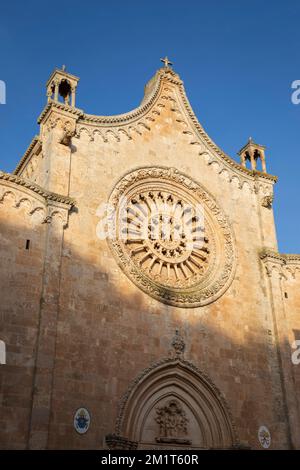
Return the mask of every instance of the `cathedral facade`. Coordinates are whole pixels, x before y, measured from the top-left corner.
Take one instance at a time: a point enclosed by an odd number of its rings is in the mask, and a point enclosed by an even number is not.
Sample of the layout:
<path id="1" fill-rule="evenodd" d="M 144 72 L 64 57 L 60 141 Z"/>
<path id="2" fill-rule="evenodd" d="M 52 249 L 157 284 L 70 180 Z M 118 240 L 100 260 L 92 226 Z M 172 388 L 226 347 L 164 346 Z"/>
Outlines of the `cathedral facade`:
<path id="1" fill-rule="evenodd" d="M 55 70 L 47 82 L 47 103 L 38 120 L 40 129 L 13 173 L 0 172 L 1 310 L 0 338 L 6 346 L 6 364 L 0 365 L 0 447 L 5 449 L 163 449 L 300 448 L 300 369 L 296 348 L 300 335 L 300 255 L 279 254 L 277 245 L 273 212 L 273 188 L 277 178 L 267 172 L 265 148 L 250 139 L 240 152 L 241 164 L 236 163 L 213 142 L 199 123 L 187 99 L 182 82 L 167 59 L 147 85 L 141 106 L 128 113 L 114 116 L 99 116 L 87 114 L 76 106 L 77 77 L 63 70 Z"/>

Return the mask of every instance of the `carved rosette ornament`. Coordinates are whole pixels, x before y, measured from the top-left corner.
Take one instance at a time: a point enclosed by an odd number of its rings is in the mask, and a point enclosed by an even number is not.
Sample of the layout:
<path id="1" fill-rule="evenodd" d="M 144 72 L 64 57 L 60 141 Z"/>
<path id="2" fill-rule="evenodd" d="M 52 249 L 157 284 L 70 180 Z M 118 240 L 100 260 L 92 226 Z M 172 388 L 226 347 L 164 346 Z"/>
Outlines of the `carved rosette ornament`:
<path id="1" fill-rule="evenodd" d="M 227 219 L 211 195 L 192 179 L 173 168 L 153 167 L 135 170 L 120 180 L 110 196 L 109 207 L 113 208 L 109 221 L 110 231 L 113 236 L 108 237 L 108 242 L 118 263 L 132 281 L 139 287 L 153 297 L 165 303 L 176 306 L 191 307 L 206 305 L 221 296 L 229 286 L 233 278 L 235 266 L 235 256 L 233 236 Z"/>

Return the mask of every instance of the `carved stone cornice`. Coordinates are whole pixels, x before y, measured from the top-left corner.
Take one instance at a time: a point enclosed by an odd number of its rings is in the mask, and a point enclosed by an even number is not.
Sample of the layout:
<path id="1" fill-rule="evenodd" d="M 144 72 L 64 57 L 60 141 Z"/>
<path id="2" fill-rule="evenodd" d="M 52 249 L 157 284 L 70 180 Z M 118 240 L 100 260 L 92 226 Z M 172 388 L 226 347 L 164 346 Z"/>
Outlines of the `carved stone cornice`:
<path id="1" fill-rule="evenodd" d="M 39 152 L 41 149 L 42 143 L 39 136 L 36 135 L 32 140 L 17 166 L 13 172 L 14 176 L 20 173 L 26 163 L 34 152 Z"/>
<path id="2" fill-rule="evenodd" d="M 171 345 L 173 349 L 175 354 L 174 355 L 175 358 L 183 358 L 183 356 L 186 346 L 185 342 L 183 338 L 180 334 L 178 329 L 176 329 L 175 334 L 175 335 L 172 340 Z"/>
<path id="3" fill-rule="evenodd" d="M 75 83 L 79 81 L 79 77 L 78 77 L 67 72 L 65 70 L 56 68 L 52 73 L 48 80 L 46 84 L 46 87 L 48 87 L 51 83 L 55 76 L 57 77 L 57 73 L 58 74 L 64 78 L 73 80 Z"/>
<path id="4" fill-rule="evenodd" d="M 218 147 L 208 135 L 199 122 L 193 111 L 185 92 L 184 86 L 182 81 L 176 73 L 171 69 L 161 68 L 150 81 L 151 85 L 146 85 L 146 92 L 143 101 L 139 107 L 127 113 L 111 116 L 101 116 L 91 115 L 83 113 L 80 117 L 79 122 L 84 125 L 99 125 L 103 127 L 127 126 L 147 116 L 149 112 L 155 105 L 160 97 L 168 99 L 166 96 L 160 96 L 163 89 L 163 84 L 167 82 L 176 85 L 176 89 L 179 90 L 179 96 L 187 116 L 189 118 L 197 136 L 207 144 L 209 149 L 214 151 L 228 167 L 238 173 L 247 177 L 251 180 L 260 179 L 274 183 L 278 180 L 276 176 L 261 172 L 257 170 L 250 170 L 241 166 L 240 164 L 236 162 Z M 150 90 L 147 93 L 147 86 Z M 199 142 L 190 142 L 194 144 Z"/>
<path id="5" fill-rule="evenodd" d="M 74 207 L 76 203 L 74 199 L 67 196 L 62 195 L 48 191 L 43 188 L 35 183 L 25 179 L 13 174 L 7 173 L 0 171 L 0 183 L 3 182 L 13 183 L 19 186 L 23 187 L 44 198 L 48 202 L 55 202 L 67 205 L 69 209 L 70 208 Z"/>
<path id="6" fill-rule="evenodd" d="M 136 450 L 138 446 L 138 442 L 132 441 L 126 438 L 116 434 L 112 433 L 105 436 L 105 440 L 107 445 L 110 450 Z"/>
<path id="7" fill-rule="evenodd" d="M 260 254 L 260 258 L 263 260 L 271 259 L 279 261 L 283 264 L 287 264 L 290 262 L 300 263 L 300 254 L 281 254 L 277 252 L 269 250 L 265 250 Z"/>
<path id="8" fill-rule="evenodd" d="M 63 103 L 55 101 L 50 99 L 49 101 L 40 115 L 37 120 L 38 124 L 41 124 L 44 120 L 51 110 L 57 110 L 69 115 L 77 119 L 81 116 L 85 115 L 84 114 L 83 111 L 79 109 Z"/>
<path id="9" fill-rule="evenodd" d="M 295 279 L 296 272 L 300 271 L 300 254 L 281 254 L 277 252 L 270 250 L 265 250 L 260 253 L 260 257 L 265 267 L 267 275 L 271 278 L 273 273 L 276 273 L 280 278 L 287 279 L 291 276 Z"/>
<path id="10" fill-rule="evenodd" d="M 267 195 L 262 198 L 262 200 L 261 205 L 266 208 L 269 209 L 273 208 L 272 207 L 273 202 L 274 198 L 274 196 L 272 195 Z"/>
<path id="11" fill-rule="evenodd" d="M 185 90 L 183 84 L 179 87 L 178 87 L 182 101 L 184 105 L 190 119 L 194 125 L 198 133 L 209 146 L 212 149 L 232 168 L 243 174 L 253 178 L 260 178 L 268 180 L 276 183 L 278 178 L 276 176 L 261 172 L 257 170 L 250 170 L 241 166 L 240 164 L 236 162 L 222 150 L 221 150 L 219 146 L 215 144 L 213 140 L 209 136 L 199 122 L 192 108 L 186 95 Z"/>
<path id="12" fill-rule="evenodd" d="M 132 140 L 134 136 L 141 135 L 146 128 L 149 132 L 151 123 L 156 120 L 165 106 L 167 101 L 171 101 L 171 111 L 177 113 L 178 117 L 177 121 L 187 127 L 181 132 L 192 135 L 190 143 L 200 150 L 198 154 L 202 159 L 204 155 L 209 155 L 208 166 L 216 162 L 219 167 L 219 173 L 229 173 L 229 183 L 238 179 L 238 186 L 241 190 L 245 185 L 250 185 L 250 191 L 253 191 L 253 185 L 257 180 L 261 184 L 272 185 L 277 181 L 277 177 L 272 175 L 255 170 L 250 170 L 242 166 L 230 157 L 217 146 L 202 127 L 194 113 L 186 95 L 183 83 L 179 76 L 170 68 L 163 67 L 157 71 L 153 78 L 149 81 L 145 88 L 145 94 L 140 106 L 130 112 L 118 115 L 108 116 L 101 116 L 86 114 L 81 109 L 50 99 L 38 119 L 39 125 L 47 122 L 52 110 L 70 119 L 76 124 L 75 137 L 80 137 L 81 131 L 85 130 L 92 142 L 96 134 L 100 135 L 105 143 L 112 139 L 119 143 L 122 136 Z M 26 162 L 31 159 L 31 145 L 13 173 L 18 174 Z"/>

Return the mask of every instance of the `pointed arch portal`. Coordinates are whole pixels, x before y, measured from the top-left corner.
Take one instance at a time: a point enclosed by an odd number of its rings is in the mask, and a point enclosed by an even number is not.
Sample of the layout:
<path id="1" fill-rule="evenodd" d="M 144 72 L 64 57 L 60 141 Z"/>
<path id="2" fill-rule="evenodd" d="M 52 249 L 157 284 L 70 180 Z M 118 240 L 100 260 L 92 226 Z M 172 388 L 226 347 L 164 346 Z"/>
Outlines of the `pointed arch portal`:
<path id="1" fill-rule="evenodd" d="M 187 361 L 178 358 L 174 359 L 169 358 L 159 362 L 142 373 L 131 385 L 122 399 L 116 425 L 116 432 L 115 437 L 119 442 L 127 442 L 140 448 L 152 449 L 157 448 L 192 448 L 196 449 L 225 448 L 231 448 L 237 445 L 237 441 L 231 415 L 226 403 L 220 392 L 207 376 Z"/>

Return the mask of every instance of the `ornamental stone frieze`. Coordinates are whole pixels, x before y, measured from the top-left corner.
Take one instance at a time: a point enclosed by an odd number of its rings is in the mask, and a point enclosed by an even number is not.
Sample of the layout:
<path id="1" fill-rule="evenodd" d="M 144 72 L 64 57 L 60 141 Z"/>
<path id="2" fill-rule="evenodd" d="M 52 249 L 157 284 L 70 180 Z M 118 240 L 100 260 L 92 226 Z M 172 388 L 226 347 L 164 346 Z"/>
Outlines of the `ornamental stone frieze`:
<path id="1" fill-rule="evenodd" d="M 69 197 L 50 192 L 42 188 L 38 185 L 16 175 L 0 172 L 0 204 L 4 204 L 8 196 L 13 202 L 13 207 L 17 209 L 22 207 L 26 207 L 26 212 L 31 216 L 37 216 L 36 221 L 42 223 L 49 223 L 55 220 L 60 220 L 65 228 L 67 224 L 69 211 L 75 206 L 75 200 Z"/>
<path id="2" fill-rule="evenodd" d="M 296 278 L 297 274 L 299 275 L 300 271 L 300 255 L 296 254 L 282 254 L 268 250 L 264 250 L 260 255 L 260 257 L 265 268 L 267 276 L 271 277 L 276 275 L 283 279 Z"/>

